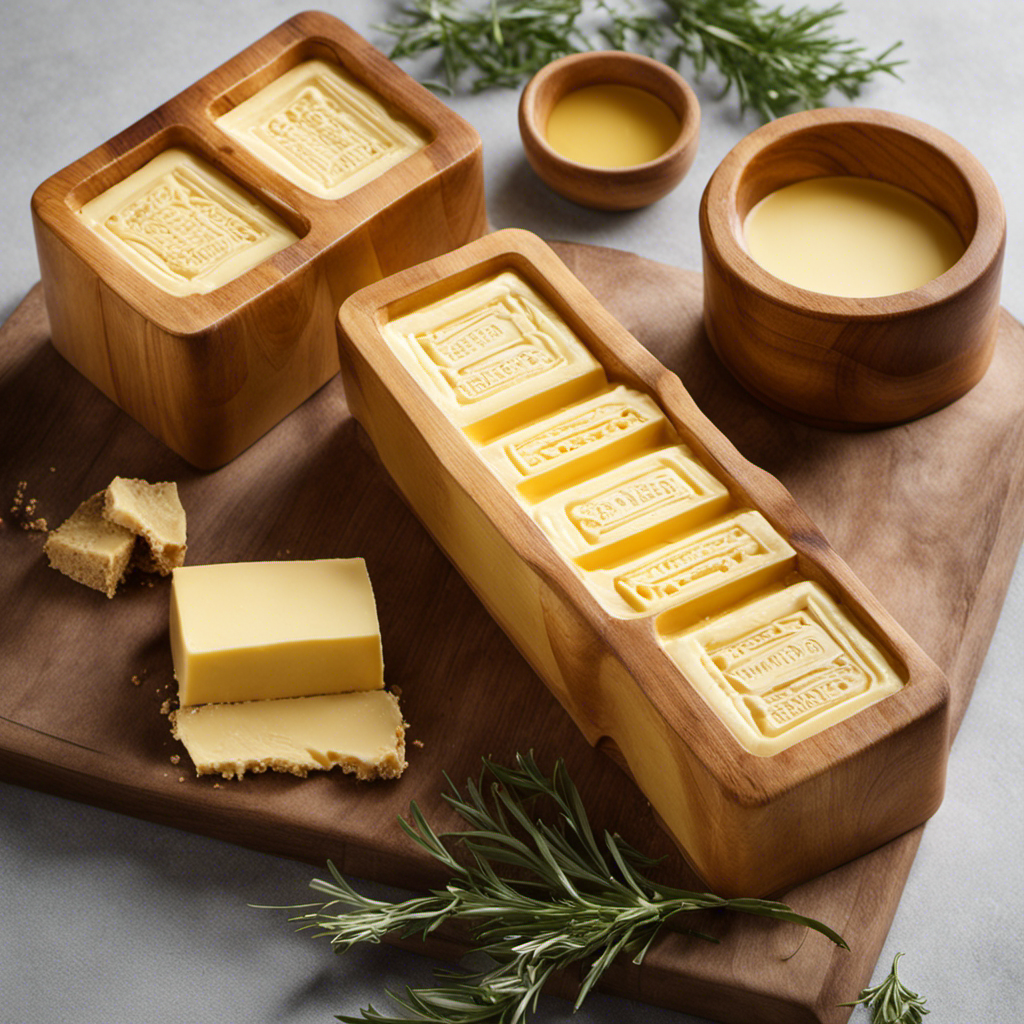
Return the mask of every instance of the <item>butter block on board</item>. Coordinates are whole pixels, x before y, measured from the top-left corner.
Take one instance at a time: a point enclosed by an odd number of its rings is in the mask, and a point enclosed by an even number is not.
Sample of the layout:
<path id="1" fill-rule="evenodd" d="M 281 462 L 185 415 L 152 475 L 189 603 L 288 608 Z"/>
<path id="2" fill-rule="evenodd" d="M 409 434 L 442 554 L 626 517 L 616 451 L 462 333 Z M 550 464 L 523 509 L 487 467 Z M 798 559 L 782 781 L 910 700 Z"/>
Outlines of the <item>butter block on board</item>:
<path id="1" fill-rule="evenodd" d="M 405 728 L 397 698 L 385 690 L 367 691 L 181 708 L 171 713 L 172 734 L 185 745 L 199 775 L 218 774 L 226 778 L 241 778 L 245 772 L 280 771 L 304 777 L 312 770 L 327 770 L 338 767 L 362 780 L 398 778 L 405 768 Z"/>
<path id="2" fill-rule="evenodd" d="M 678 380 L 612 318 L 544 243 L 527 232 L 506 229 L 357 292 L 341 308 L 337 327 L 347 401 L 401 493 L 590 742 L 615 752 L 707 886 L 726 896 L 764 896 L 830 870 L 926 820 L 942 799 L 948 743 L 948 684 L 940 671 L 850 570 L 778 481 L 749 464 L 701 412 Z M 500 335 L 502 312 L 486 303 L 500 279 L 509 293 L 539 295 L 552 331 L 568 332 L 605 370 L 587 379 L 591 390 L 542 413 L 516 405 L 515 388 L 532 386 L 530 361 L 503 363 L 504 434 L 481 438 L 423 368 L 406 326 L 457 296 L 460 308 L 481 308 L 475 338 Z"/>
<path id="3" fill-rule="evenodd" d="M 180 707 L 381 689 L 384 684 L 381 640 L 373 593 L 363 558 L 234 563 L 186 566 L 173 570 L 170 612 L 170 640 Z"/>

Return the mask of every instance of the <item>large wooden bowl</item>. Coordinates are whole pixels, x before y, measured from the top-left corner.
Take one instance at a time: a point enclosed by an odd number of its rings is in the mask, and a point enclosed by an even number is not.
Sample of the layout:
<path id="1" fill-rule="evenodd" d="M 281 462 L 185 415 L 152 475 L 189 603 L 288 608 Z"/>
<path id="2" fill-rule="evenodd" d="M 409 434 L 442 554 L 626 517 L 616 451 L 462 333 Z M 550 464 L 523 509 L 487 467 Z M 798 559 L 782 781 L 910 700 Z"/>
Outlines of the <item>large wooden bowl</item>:
<path id="1" fill-rule="evenodd" d="M 209 470 L 228 462 L 304 401 L 339 370 L 333 322 L 342 299 L 369 282 L 464 243 L 486 231 L 481 141 L 474 129 L 342 22 L 327 14 L 307 12 L 295 16 L 123 132 L 42 183 L 33 197 L 32 212 L 53 343 L 57 350 L 120 407 L 196 467 Z M 173 295 L 145 276 L 77 214 L 82 207 L 171 147 L 187 149 L 279 217 L 298 239 L 239 275 L 205 294 Z M 391 113 L 419 129 L 426 145 L 348 194 L 331 200 L 309 192 L 248 150 L 217 121 L 301 63 L 315 59 L 337 66 L 376 97 Z"/>
<path id="2" fill-rule="evenodd" d="M 644 207 L 663 197 L 679 184 L 694 161 L 699 140 L 700 108 L 695 94 L 683 78 L 669 66 L 646 56 L 618 51 L 599 51 L 569 55 L 549 63 L 530 80 L 522 94 L 519 107 L 519 129 L 528 161 L 541 179 L 559 194 L 583 206 L 607 210 L 626 210 Z M 665 102 L 680 120 L 680 132 L 674 143 L 658 158 L 639 165 L 617 168 L 590 166 L 562 156 L 548 142 L 546 136 L 548 118 L 554 105 L 572 90 L 599 84 L 625 85 L 646 90 Z"/>
<path id="3" fill-rule="evenodd" d="M 984 168 L 964 147 L 933 127 L 894 113 L 860 108 L 837 108 L 798 113 L 768 124 L 746 137 L 725 158 L 711 177 L 700 204 L 700 228 L 704 255 L 705 321 L 711 341 L 725 365 L 749 391 L 772 407 L 804 421 L 826 427 L 856 429 L 895 424 L 929 413 L 960 397 L 979 381 L 991 361 L 999 312 L 999 295 L 1006 220 L 998 191 Z M 836 297 L 800 288 L 774 277 L 753 259 L 744 243 L 743 223 L 752 206 L 773 191 L 806 178 L 839 175 L 873 178 L 909 189 L 948 215 L 967 246 L 962 258 L 943 275 L 911 291 L 871 298 Z"/>

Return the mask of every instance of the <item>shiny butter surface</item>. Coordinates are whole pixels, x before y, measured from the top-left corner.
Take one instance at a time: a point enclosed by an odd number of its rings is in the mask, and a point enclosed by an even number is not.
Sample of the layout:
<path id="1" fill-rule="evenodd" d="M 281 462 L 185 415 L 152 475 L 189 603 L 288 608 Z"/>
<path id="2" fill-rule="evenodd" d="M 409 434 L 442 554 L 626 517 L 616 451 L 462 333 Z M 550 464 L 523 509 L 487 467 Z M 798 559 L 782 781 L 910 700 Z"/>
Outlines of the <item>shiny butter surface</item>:
<path id="1" fill-rule="evenodd" d="M 391 113 L 378 96 L 360 84 L 337 65 L 320 59 L 301 63 L 216 120 L 216 125 L 244 146 L 268 166 L 309 193 L 331 201 L 343 197 L 376 178 L 426 145 L 427 139 L 420 131 Z"/>
<path id="2" fill-rule="evenodd" d="M 298 236 L 267 207 L 205 161 L 188 150 L 175 147 L 163 151 L 138 170 L 82 206 L 77 215 L 139 273 L 166 292 L 179 296 L 209 293 L 295 242 Z"/>

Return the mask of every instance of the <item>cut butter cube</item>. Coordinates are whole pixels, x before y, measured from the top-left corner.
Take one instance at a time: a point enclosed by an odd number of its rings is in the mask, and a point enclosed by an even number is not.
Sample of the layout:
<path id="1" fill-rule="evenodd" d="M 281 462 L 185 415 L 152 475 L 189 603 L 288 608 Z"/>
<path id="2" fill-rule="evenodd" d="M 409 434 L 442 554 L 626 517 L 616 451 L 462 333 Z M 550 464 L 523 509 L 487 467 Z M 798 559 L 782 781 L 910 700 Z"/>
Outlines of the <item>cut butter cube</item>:
<path id="1" fill-rule="evenodd" d="M 180 707 L 212 703 L 225 703 L 383 689 L 383 662 L 380 633 L 372 588 L 363 558 L 304 561 L 257 562 L 183 566 L 173 571 L 170 611 L 170 639 Z"/>
<path id="2" fill-rule="evenodd" d="M 384 690 L 182 708 L 171 713 L 173 735 L 185 744 L 199 774 L 219 774 L 226 778 L 241 777 L 246 771 L 261 772 L 267 769 L 304 776 L 311 770 L 327 770 L 337 766 L 361 779 L 397 778 L 406 766 L 403 718 L 396 698 Z"/>

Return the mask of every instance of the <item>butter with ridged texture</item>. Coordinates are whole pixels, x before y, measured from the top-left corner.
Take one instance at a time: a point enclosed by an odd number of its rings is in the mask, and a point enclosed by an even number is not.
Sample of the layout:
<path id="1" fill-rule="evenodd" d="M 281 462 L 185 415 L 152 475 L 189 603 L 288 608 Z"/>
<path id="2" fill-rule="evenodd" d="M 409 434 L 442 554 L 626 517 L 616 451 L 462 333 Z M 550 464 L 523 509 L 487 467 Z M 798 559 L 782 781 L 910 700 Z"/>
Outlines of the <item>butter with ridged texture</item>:
<path id="1" fill-rule="evenodd" d="M 173 571 L 170 610 L 170 641 L 180 707 L 381 689 L 384 685 L 381 639 L 371 584 L 363 558 L 296 561 L 227 563 L 181 567 Z"/>

